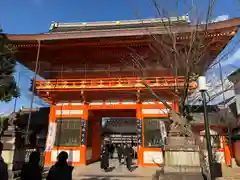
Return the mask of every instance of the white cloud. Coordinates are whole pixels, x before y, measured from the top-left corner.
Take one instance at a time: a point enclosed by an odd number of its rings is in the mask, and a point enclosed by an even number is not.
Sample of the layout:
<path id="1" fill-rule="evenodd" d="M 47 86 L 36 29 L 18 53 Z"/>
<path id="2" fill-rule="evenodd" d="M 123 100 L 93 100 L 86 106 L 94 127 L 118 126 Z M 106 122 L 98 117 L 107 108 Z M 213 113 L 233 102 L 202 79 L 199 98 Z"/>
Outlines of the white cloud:
<path id="1" fill-rule="evenodd" d="M 223 21 L 230 19 L 230 16 L 226 14 L 222 15 L 220 15 L 215 18 L 212 18 L 210 21 L 209 19 L 209 23 L 213 23 Z M 206 24 L 206 20 L 201 23 L 202 24 Z"/>
<path id="2" fill-rule="evenodd" d="M 226 14 L 225 15 L 221 15 L 216 17 L 216 18 L 211 20 L 212 24 L 213 22 L 217 22 L 224 21 L 230 19 L 230 16 Z"/>

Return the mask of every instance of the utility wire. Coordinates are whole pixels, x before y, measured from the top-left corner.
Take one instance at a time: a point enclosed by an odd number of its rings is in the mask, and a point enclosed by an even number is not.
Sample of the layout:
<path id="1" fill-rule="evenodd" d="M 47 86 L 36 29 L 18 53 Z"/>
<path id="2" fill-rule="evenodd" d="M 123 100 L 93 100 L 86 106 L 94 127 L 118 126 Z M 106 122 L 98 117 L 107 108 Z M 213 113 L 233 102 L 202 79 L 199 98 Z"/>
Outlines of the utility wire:
<path id="1" fill-rule="evenodd" d="M 38 46 L 36 60 L 35 68 L 34 72 L 33 83 L 32 88 L 32 92 L 34 92 L 35 88 L 36 82 L 37 73 L 39 68 L 39 59 L 41 44 L 40 40 L 38 40 Z M 30 105 L 30 109 L 28 118 L 26 131 L 25 138 L 25 144 L 28 144 L 28 136 L 30 124 L 32 112 L 34 97 L 34 93 L 33 93 L 32 93 Z"/>

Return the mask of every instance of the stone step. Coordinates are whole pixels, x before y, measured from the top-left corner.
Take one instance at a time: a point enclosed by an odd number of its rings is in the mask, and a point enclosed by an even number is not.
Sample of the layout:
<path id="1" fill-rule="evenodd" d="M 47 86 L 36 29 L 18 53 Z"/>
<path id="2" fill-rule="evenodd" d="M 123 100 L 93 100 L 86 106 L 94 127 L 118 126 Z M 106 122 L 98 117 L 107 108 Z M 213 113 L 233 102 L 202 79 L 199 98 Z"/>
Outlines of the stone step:
<path id="1" fill-rule="evenodd" d="M 96 162 L 87 166 L 78 166 L 74 167 L 73 173 L 73 177 L 93 177 L 91 176 L 98 177 L 103 177 L 107 176 L 112 177 L 120 177 L 122 176 L 127 178 L 127 177 L 131 178 L 136 177 L 138 177 L 138 179 L 145 178 L 152 179 L 153 176 L 155 176 L 157 171 L 161 170 L 161 168 L 157 167 L 140 167 L 136 166 L 136 162 L 132 162 L 134 163 L 132 166 L 132 172 L 128 171 L 129 170 L 125 167 L 127 166 L 123 164 L 120 165 L 116 159 L 112 159 L 114 160 L 110 160 L 109 165 L 110 163 L 110 169 L 108 172 L 104 172 L 100 167 L 100 162 Z"/>
<path id="2" fill-rule="evenodd" d="M 110 168 L 111 170 L 107 172 L 105 172 L 99 168 L 101 167 L 99 165 L 98 167 L 90 169 L 86 168 L 85 170 L 84 168 L 78 169 L 74 169 L 73 175 L 78 177 L 79 176 L 87 176 L 91 175 L 98 176 L 106 175 L 111 176 L 120 176 L 122 175 L 131 176 L 135 175 L 133 176 L 147 177 L 151 177 L 157 173 L 157 171 L 160 171 L 159 168 L 140 167 L 134 166 L 132 168 L 132 172 L 128 171 L 129 170 L 125 167 L 127 166 L 118 166 Z"/>
<path id="3" fill-rule="evenodd" d="M 143 174 L 144 172 L 147 173 L 147 172 L 143 170 L 142 176 L 140 175 L 136 175 L 136 173 L 130 174 L 120 173 L 122 174 L 111 174 L 105 173 L 97 175 L 93 174 L 94 175 L 81 175 L 73 177 L 73 179 L 79 180 L 79 179 L 83 180 L 86 179 L 90 180 L 98 179 L 96 180 L 103 179 L 114 179 L 122 180 L 120 179 L 128 180 L 133 179 L 152 180 L 163 180 L 167 179 L 176 180 L 202 180 L 203 178 L 201 174 L 196 174 L 180 173 L 166 174 L 159 176 L 154 174 L 150 176 L 146 176 Z"/>
<path id="4" fill-rule="evenodd" d="M 131 176 L 80 176 L 78 177 L 74 177 L 73 180 L 155 180 L 155 179 L 148 177 Z"/>

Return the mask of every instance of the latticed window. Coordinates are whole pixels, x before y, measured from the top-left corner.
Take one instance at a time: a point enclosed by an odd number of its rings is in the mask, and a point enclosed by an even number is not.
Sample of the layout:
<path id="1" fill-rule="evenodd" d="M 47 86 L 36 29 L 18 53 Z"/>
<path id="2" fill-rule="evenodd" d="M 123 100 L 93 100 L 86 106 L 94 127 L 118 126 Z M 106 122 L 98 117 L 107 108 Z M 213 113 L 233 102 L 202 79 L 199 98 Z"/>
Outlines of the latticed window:
<path id="1" fill-rule="evenodd" d="M 154 147 L 159 148 L 163 146 L 164 144 L 164 139 L 166 135 L 166 131 L 165 126 L 163 119 L 157 118 L 144 118 L 144 147 Z"/>
<path id="2" fill-rule="evenodd" d="M 55 146 L 76 147 L 80 146 L 81 138 L 80 136 L 81 120 L 80 118 L 57 118 L 56 121 L 57 125 L 57 129 L 55 142 Z"/>

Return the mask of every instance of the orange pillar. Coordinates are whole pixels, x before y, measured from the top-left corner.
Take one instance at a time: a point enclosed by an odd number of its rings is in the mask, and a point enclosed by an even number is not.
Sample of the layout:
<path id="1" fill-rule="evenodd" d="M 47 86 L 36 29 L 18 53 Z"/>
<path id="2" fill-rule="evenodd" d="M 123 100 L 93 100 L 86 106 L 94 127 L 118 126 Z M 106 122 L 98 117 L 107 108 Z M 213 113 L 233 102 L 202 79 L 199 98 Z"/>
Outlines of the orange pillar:
<path id="1" fill-rule="evenodd" d="M 173 102 L 173 106 L 172 106 L 176 112 L 179 112 L 179 105 L 175 102 Z"/>
<path id="2" fill-rule="evenodd" d="M 93 129 L 92 130 L 93 133 L 92 138 L 92 161 L 96 161 L 100 159 L 101 147 L 101 117 L 93 117 L 92 122 Z"/>
<path id="3" fill-rule="evenodd" d="M 138 157 L 137 162 L 139 166 L 142 166 L 143 164 L 143 145 L 144 141 L 143 126 L 143 121 L 142 108 L 142 104 L 137 104 L 136 114 L 137 124 L 137 131 L 138 147 Z"/>

